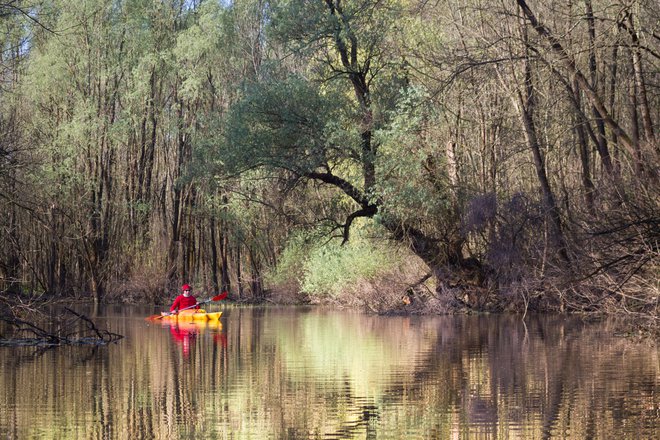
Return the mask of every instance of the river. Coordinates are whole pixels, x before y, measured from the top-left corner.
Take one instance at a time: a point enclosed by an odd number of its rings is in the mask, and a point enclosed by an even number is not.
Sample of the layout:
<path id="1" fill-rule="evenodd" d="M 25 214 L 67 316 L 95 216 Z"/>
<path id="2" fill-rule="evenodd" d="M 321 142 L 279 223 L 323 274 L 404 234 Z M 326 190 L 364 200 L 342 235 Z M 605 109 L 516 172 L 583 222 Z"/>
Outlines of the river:
<path id="1" fill-rule="evenodd" d="M 76 346 L 39 351 L 32 347 L 0 347 L 0 439 L 483 439 L 655 439 L 660 429 L 660 360 L 658 348 L 616 335 L 614 322 L 587 322 L 578 317 L 493 316 L 427 317 L 383 317 L 309 307 L 235 307 L 223 303 L 221 324 L 191 327 L 147 322 L 144 318 L 155 309 L 106 306 L 94 319 L 100 327 L 125 336 L 120 342 L 102 347 Z"/>

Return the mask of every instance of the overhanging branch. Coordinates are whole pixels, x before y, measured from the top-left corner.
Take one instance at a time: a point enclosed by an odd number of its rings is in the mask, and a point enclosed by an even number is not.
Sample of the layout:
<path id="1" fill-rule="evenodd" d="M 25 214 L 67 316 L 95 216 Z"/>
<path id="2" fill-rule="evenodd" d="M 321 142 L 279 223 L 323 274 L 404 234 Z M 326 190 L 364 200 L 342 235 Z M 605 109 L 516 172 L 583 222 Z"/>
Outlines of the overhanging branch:
<path id="1" fill-rule="evenodd" d="M 342 245 L 346 243 L 349 240 L 350 228 L 353 222 L 356 218 L 363 217 L 373 217 L 377 212 L 377 206 L 373 205 L 370 205 L 366 207 L 352 213 L 348 216 L 344 225 L 343 226 L 343 238 Z"/>
<path id="2" fill-rule="evenodd" d="M 310 179 L 315 179 L 334 186 L 340 189 L 364 209 L 370 206 L 371 204 L 363 191 L 344 179 L 328 172 L 324 173 L 316 172 L 307 172 L 303 175 Z"/>

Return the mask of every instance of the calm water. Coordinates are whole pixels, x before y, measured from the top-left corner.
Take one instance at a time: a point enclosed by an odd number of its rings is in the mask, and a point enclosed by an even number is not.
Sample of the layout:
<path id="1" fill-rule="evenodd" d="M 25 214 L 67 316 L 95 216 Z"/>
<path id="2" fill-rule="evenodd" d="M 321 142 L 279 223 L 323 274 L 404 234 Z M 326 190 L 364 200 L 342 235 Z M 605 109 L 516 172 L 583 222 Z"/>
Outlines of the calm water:
<path id="1" fill-rule="evenodd" d="M 110 347 L 64 347 L 36 354 L 34 348 L 0 348 L 0 439 L 548 439 L 660 439 L 660 365 L 658 349 L 613 336 L 613 326 L 607 323 L 589 324 L 578 319 L 529 317 L 524 323 L 517 317 L 381 317 L 309 308 L 227 308 L 220 326 L 183 328 L 149 324 L 142 318 L 156 310 L 108 308 L 95 320 L 101 326 L 126 337 Z"/>

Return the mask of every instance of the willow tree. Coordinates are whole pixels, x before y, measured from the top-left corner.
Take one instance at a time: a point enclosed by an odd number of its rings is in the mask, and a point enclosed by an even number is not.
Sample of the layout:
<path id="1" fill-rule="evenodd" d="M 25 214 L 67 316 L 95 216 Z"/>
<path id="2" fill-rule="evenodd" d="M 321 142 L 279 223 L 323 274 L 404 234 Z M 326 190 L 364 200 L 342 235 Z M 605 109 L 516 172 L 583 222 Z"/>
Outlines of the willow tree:
<path id="1" fill-rule="evenodd" d="M 49 252 L 40 253 L 38 267 L 49 267 L 54 279 L 67 279 L 70 290 L 91 292 L 95 300 L 101 300 L 113 282 L 131 277 L 130 268 L 137 264 L 145 266 L 162 258 L 162 266 L 176 266 L 158 246 L 174 248 L 181 234 L 179 205 L 186 192 L 176 185 L 189 152 L 190 104 L 177 95 L 180 85 L 172 55 L 178 32 L 185 27 L 191 14 L 182 1 L 164 4 L 136 1 L 115 3 L 102 0 L 89 0 L 73 6 L 66 2 L 53 2 L 42 12 L 53 28 L 62 30 L 56 35 L 44 35 L 36 39 L 30 55 L 29 81 L 24 85 L 32 111 L 29 130 L 41 166 L 34 182 L 36 191 L 53 202 L 47 216 L 51 233 L 38 239 Z M 63 286 L 47 285 L 43 289 L 51 292 L 62 290 Z"/>
<path id="2" fill-rule="evenodd" d="M 12 2 L 0 5 L 0 41 L 2 45 L 0 52 L 0 209 L 3 213 L 0 222 L 0 241 L 3 245 L 0 251 L 0 291 L 15 293 L 20 292 L 21 268 L 23 264 L 25 251 L 21 245 L 19 228 L 21 214 L 32 215 L 34 199 L 23 187 L 25 175 L 29 173 L 29 145 L 23 131 L 26 113 L 25 108 L 21 103 L 20 84 L 28 51 L 25 43 L 29 36 L 31 22 L 24 9 L 24 2 Z"/>
<path id="3" fill-rule="evenodd" d="M 340 232 L 343 242 L 349 240 L 352 225 L 359 218 L 370 218 L 383 227 L 389 236 L 405 244 L 427 264 L 432 274 L 437 276 L 439 290 L 445 286 L 441 274 L 445 268 L 459 268 L 466 265 L 450 171 L 444 154 L 437 158 L 438 142 L 425 136 L 435 116 L 428 106 L 425 93 L 408 83 L 405 60 L 394 50 L 397 34 L 396 24 L 403 10 L 397 1 L 370 1 L 344 2 L 340 0 L 313 2 L 295 1 L 272 2 L 269 35 L 285 48 L 282 59 L 271 61 L 262 71 L 261 80 L 246 83 L 242 100 L 230 109 L 217 158 L 224 170 L 236 173 L 259 169 L 288 174 L 299 182 L 315 182 L 332 189 L 350 202 L 340 216 L 325 220 L 334 230 Z"/>

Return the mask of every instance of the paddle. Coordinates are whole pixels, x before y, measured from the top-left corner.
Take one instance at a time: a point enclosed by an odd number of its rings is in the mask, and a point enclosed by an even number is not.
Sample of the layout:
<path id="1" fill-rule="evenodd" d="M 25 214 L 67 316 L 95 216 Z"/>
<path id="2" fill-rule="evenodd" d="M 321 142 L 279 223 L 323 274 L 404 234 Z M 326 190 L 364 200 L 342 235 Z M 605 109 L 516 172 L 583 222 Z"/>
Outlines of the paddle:
<path id="1" fill-rule="evenodd" d="M 146 319 L 151 320 L 158 320 L 163 318 L 166 316 L 170 316 L 178 313 L 181 311 L 197 307 L 197 306 L 215 301 L 218 301 L 226 298 L 228 294 L 226 291 L 220 294 L 208 299 L 190 306 L 180 309 L 176 312 L 150 316 Z"/>

